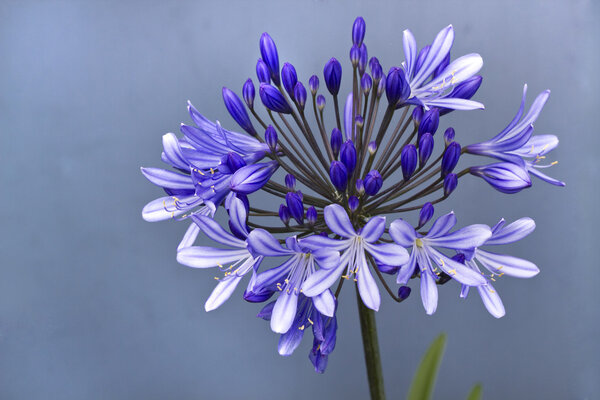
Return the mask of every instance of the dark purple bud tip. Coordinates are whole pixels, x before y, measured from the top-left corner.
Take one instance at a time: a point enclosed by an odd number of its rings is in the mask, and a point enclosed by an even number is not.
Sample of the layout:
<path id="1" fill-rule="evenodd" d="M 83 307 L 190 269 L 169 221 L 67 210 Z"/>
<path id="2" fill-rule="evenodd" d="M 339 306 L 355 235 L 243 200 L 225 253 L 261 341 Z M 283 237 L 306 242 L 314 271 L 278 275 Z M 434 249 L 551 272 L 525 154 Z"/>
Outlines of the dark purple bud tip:
<path id="1" fill-rule="evenodd" d="M 308 222 L 312 227 L 317 221 L 318 215 L 316 210 L 314 206 L 312 206 L 308 208 L 306 212 L 306 217 Z"/>
<path id="2" fill-rule="evenodd" d="M 471 99 L 478 90 L 482 82 L 482 76 L 476 75 L 462 82 L 454 87 L 454 88 L 447 97 L 452 98 L 467 99 Z M 441 110 L 440 115 L 444 115 L 454 110 L 445 108 Z"/>
<path id="3" fill-rule="evenodd" d="M 293 191 L 295 190 L 296 180 L 295 176 L 291 174 L 287 174 L 285 177 L 285 184 L 288 190 Z"/>
<path id="4" fill-rule="evenodd" d="M 380 173 L 376 170 L 373 170 L 368 173 L 364 179 L 364 185 L 365 191 L 368 195 L 373 196 L 377 194 L 381 188 L 383 184 L 383 179 Z"/>
<path id="5" fill-rule="evenodd" d="M 334 96 L 338 94 L 340 86 L 342 74 L 342 69 L 341 65 L 337 59 L 331 58 L 326 64 L 323 71 L 324 75 L 325 82 L 329 92 Z"/>
<path id="6" fill-rule="evenodd" d="M 337 159 L 337 158 L 339 154 L 343 139 L 342 134 L 340 130 L 336 128 L 335 127 L 332 131 L 330 141 L 331 148 L 335 158 Z"/>
<path id="7" fill-rule="evenodd" d="M 276 151 L 277 147 L 278 140 L 278 136 L 276 131 L 273 127 L 273 126 L 269 125 L 266 130 L 265 133 L 265 141 L 271 150 L 272 151 Z"/>
<path id="8" fill-rule="evenodd" d="M 419 164 L 421 167 L 425 165 L 430 157 L 432 153 L 434 146 L 434 141 L 433 136 L 429 133 L 424 133 L 419 140 Z"/>
<path id="9" fill-rule="evenodd" d="M 226 107 L 228 111 L 232 117 L 240 127 L 250 134 L 256 136 L 257 133 L 254 128 L 251 122 L 245 107 L 241 100 L 234 92 L 227 88 L 223 86 L 222 93 L 223 99 Z"/>
<path id="10" fill-rule="evenodd" d="M 298 224 L 302 225 L 304 220 L 304 211 L 302 199 L 300 195 L 296 192 L 288 192 L 285 197 L 287 206 L 289 210 L 291 216 L 295 219 Z"/>
<path id="11" fill-rule="evenodd" d="M 455 131 L 452 127 L 448 127 L 444 133 L 444 137 L 445 145 L 447 146 L 452 142 L 454 141 L 455 135 Z"/>
<path id="12" fill-rule="evenodd" d="M 381 98 L 386 89 L 386 78 L 384 75 L 379 81 L 377 88 L 377 98 Z"/>
<path id="13" fill-rule="evenodd" d="M 361 79 L 361 88 L 363 92 L 365 95 L 369 94 L 372 88 L 373 82 L 371 76 L 368 74 L 364 74 Z"/>
<path id="14" fill-rule="evenodd" d="M 411 292 L 411 288 L 407 286 L 401 286 L 398 290 L 398 296 L 402 301 L 408 298 Z"/>
<path id="15" fill-rule="evenodd" d="M 419 125 L 422 119 L 423 115 L 423 108 L 418 106 L 413 109 L 412 116 L 413 121 L 416 127 Z"/>
<path id="16" fill-rule="evenodd" d="M 279 72 L 279 61 L 277 49 L 275 44 L 273 40 L 268 33 L 263 33 L 260 39 L 260 50 L 262 58 L 267 66 L 270 73 L 271 78 L 277 87 L 280 83 Z"/>
<path id="17" fill-rule="evenodd" d="M 258 59 L 256 66 L 256 71 L 257 77 L 260 83 L 270 83 L 270 73 L 268 68 L 264 61 L 262 59 Z"/>
<path id="18" fill-rule="evenodd" d="M 259 94 L 262 102 L 265 107 L 271 110 L 279 113 L 290 114 L 292 111 L 288 103 L 279 90 L 273 86 L 269 84 L 261 83 L 259 90 Z"/>
<path id="19" fill-rule="evenodd" d="M 254 103 L 255 93 L 255 88 L 253 83 L 251 79 L 249 79 L 244 83 L 242 92 L 244 100 L 249 108 L 252 109 Z"/>
<path id="20" fill-rule="evenodd" d="M 431 109 L 425 112 L 420 122 L 418 130 L 419 136 L 427 132 L 433 135 L 435 134 L 438 128 L 439 124 L 439 109 L 435 108 L 431 108 Z"/>
<path id="21" fill-rule="evenodd" d="M 300 109 L 302 110 L 304 109 L 307 97 L 307 92 L 304 86 L 301 82 L 297 82 L 295 86 L 294 87 L 294 97 L 293 95 L 294 100 Z"/>
<path id="22" fill-rule="evenodd" d="M 453 173 L 449 173 L 449 174 L 445 176 L 443 184 L 444 194 L 444 196 L 448 196 L 456 189 L 457 183 L 458 182 L 457 175 Z"/>
<path id="23" fill-rule="evenodd" d="M 326 100 L 324 96 L 322 95 L 318 95 L 316 99 L 317 109 L 318 107 L 319 111 L 323 111 L 324 108 L 326 104 Z"/>
<path id="24" fill-rule="evenodd" d="M 407 81 L 403 70 L 398 67 L 392 67 L 389 72 L 386 79 L 386 85 L 385 89 L 387 98 L 390 105 L 397 108 L 403 104 L 410 95 L 411 91 L 410 86 Z"/>
<path id="25" fill-rule="evenodd" d="M 378 59 L 376 57 L 372 57 L 369 62 L 369 67 L 371 71 L 371 74 L 375 84 L 377 84 L 383 77 L 383 70 L 380 64 Z"/>
<path id="26" fill-rule="evenodd" d="M 360 53 L 359 48 L 357 45 L 353 45 L 350 50 L 349 55 L 350 61 L 353 67 L 357 67 L 359 62 L 360 57 Z"/>
<path id="27" fill-rule="evenodd" d="M 423 206 L 420 211 L 419 216 L 419 221 L 417 229 L 418 229 L 424 226 L 432 217 L 434 213 L 434 207 L 431 202 L 426 202 Z"/>
<path id="28" fill-rule="evenodd" d="M 357 152 L 354 144 L 352 140 L 348 140 L 342 144 L 340 151 L 340 161 L 344 164 L 349 175 L 351 175 L 354 170 L 356 166 L 357 160 Z"/>
<path id="29" fill-rule="evenodd" d="M 286 225 L 288 225 L 291 218 L 291 216 L 289 210 L 287 206 L 283 204 L 281 204 L 279 210 L 279 216 L 282 222 Z"/>
<path id="30" fill-rule="evenodd" d="M 459 160 L 461 153 L 461 148 L 460 144 L 456 142 L 453 142 L 449 144 L 444 153 L 441 164 L 441 168 L 442 178 L 448 174 L 453 171 L 457 164 Z"/>
<path id="31" fill-rule="evenodd" d="M 342 162 L 336 161 L 332 161 L 330 168 L 330 178 L 332 183 L 338 191 L 342 192 L 346 190 L 347 186 L 348 174 L 347 170 L 345 166 Z"/>
<path id="32" fill-rule="evenodd" d="M 355 186 L 357 191 L 359 195 L 363 195 L 365 193 L 364 180 L 362 179 L 357 179 L 355 183 Z"/>
<path id="33" fill-rule="evenodd" d="M 364 19 L 361 17 L 357 17 L 354 22 L 352 30 L 352 40 L 354 45 L 359 46 L 361 45 L 364 39 L 366 29 L 366 25 Z"/>
<path id="34" fill-rule="evenodd" d="M 418 157 L 416 147 L 412 144 L 404 146 L 401 152 L 401 167 L 403 175 L 404 180 L 407 181 L 411 178 L 416 169 Z"/>
<path id="35" fill-rule="evenodd" d="M 246 163 L 242 157 L 238 154 L 233 152 L 229 152 L 226 156 L 225 164 L 231 175 L 241 168 L 247 165 L 246 164 Z"/>
<path id="36" fill-rule="evenodd" d="M 360 130 L 364 125 L 364 120 L 361 115 L 357 115 L 355 119 L 355 124 Z"/>
<path id="37" fill-rule="evenodd" d="M 283 66 L 281 73 L 281 79 L 284 87 L 287 92 L 290 96 L 290 97 L 295 98 L 294 93 L 294 88 L 297 82 L 298 83 L 296 70 L 292 64 L 286 62 Z"/>
<path id="38" fill-rule="evenodd" d="M 368 143 L 368 148 L 367 148 L 370 155 L 374 155 L 376 152 L 378 147 L 376 141 L 372 141 Z"/>
<path id="39" fill-rule="evenodd" d="M 358 68 L 360 76 L 361 76 L 365 73 L 368 60 L 368 51 L 366 46 L 364 43 L 360 46 L 359 51 L 359 57 Z"/>
<path id="40" fill-rule="evenodd" d="M 313 96 L 316 95 L 317 92 L 319 88 L 319 79 L 316 75 L 312 75 L 309 80 L 309 88 Z"/>
<path id="41" fill-rule="evenodd" d="M 348 206 L 351 212 L 355 212 L 358 209 L 359 205 L 359 199 L 355 196 L 350 196 L 348 200 Z"/>

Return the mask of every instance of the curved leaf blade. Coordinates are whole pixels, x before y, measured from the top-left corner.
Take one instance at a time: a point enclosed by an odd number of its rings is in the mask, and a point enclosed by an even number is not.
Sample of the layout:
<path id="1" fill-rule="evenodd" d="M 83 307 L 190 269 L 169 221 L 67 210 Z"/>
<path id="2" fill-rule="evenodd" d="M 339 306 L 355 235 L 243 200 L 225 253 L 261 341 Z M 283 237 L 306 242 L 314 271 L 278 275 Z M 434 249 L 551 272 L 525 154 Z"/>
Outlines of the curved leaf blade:
<path id="1" fill-rule="evenodd" d="M 446 338 L 446 334 L 441 334 L 434 340 L 423 357 L 412 381 L 408 396 L 408 400 L 430 400 L 433 393 L 438 372 L 443 356 L 445 350 Z"/>

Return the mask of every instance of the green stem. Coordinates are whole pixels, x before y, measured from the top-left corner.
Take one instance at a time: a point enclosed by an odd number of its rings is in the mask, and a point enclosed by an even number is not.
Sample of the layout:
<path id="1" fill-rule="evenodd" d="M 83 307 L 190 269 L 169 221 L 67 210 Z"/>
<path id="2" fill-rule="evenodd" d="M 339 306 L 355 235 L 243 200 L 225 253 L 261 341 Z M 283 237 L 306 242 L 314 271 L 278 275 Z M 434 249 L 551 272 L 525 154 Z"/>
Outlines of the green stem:
<path id="1" fill-rule="evenodd" d="M 377 331 L 374 311 L 366 307 L 363 303 L 358 292 L 358 287 L 356 284 L 358 310 L 359 314 L 366 366 L 371 400 L 385 400 L 385 396 L 383 380 L 383 374 L 379 349 Z"/>

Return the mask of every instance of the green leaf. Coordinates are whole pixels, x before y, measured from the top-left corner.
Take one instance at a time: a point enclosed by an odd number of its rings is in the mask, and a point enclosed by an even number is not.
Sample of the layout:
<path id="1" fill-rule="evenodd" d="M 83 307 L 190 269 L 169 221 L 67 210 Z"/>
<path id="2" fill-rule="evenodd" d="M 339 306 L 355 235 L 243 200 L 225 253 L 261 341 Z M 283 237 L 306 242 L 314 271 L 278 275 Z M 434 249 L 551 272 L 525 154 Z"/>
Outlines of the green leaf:
<path id="1" fill-rule="evenodd" d="M 476 384 L 472 389 L 467 399 L 468 400 L 481 400 L 482 396 L 483 389 L 481 384 Z"/>
<path id="2" fill-rule="evenodd" d="M 446 335 L 441 333 L 432 343 L 423 358 L 412 381 L 408 396 L 408 400 L 430 400 L 432 396 L 440 364 L 444 353 L 446 341 Z"/>

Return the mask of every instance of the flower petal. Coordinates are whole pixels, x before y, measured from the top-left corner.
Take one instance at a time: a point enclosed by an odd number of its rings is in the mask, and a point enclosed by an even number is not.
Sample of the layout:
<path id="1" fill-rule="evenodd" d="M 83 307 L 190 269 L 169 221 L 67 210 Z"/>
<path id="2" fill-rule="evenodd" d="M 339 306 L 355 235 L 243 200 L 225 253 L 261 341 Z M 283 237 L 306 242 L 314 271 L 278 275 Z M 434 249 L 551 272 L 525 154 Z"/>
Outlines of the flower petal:
<path id="1" fill-rule="evenodd" d="M 433 238 L 427 237 L 422 240 L 428 245 L 447 248 L 457 250 L 468 250 L 482 245 L 492 235 L 491 230 L 487 225 L 479 224 L 475 224 L 460 229 L 456 231 L 446 235 Z"/>
<path id="2" fill-rule="evenodd" d="M 436 283 L 431 273 L 427 269 L 421 273 L 421 280 L 420 287 L 422 302 L 424 307 L 427 314 L 430 315 L 434 314 L 437 308 L 438 298 L 438 292 Z"/>
<path id="3" fill-rule="evenodd" d="M 146 178 L 152 183 L 163 188 L 174 189 L 187 189 L 194 190 L 195 188 L 190 176 L 158 168 L 141 168 L 141 171 Z"/>
<path id="4" fill-rule="evenodd" d="M 507 255 L 498 254 L 478 249 L 476 249 L 475 258 L 487 269 L 491 272 L 497 274 L 501 274 L 503 273 L 510 276 L 521 278 L 529 278 L 539 274 L 539 268 L 533 263 L 527 260 Z"/>
<path id="5" fill-rule="evenodd" d="M 350 244 L 350 240 L 339 240 L 319 235 L 313 235 L 305 238 L 300 239 L 299 242 L 302 246 L 314 251 L 323 248 L 328 248 L 332 250 L 337 250 L 339 251 L 348 248 Z"/>
<path id="6" fill-rule="evenodd" d="M 435 87 L 442 88 L 446 85 L 456 85 L 477 74 L 483 65 L 483 59 L 479 54 L 471 53 L 458 58 L 448 65 L 439 75 L 418 90 L 423 91 L 430 90 Z"/>
<path id="7" fill-rule="evenodd" d="M 408 29 L 403 31 L 403 45 L 406 63 L 406 75 L 408 80 L 410 81 L 411 76 L 414 71 L 415 64 L 417 56 L 417 44 L 413 34 Z"/>
<path id="8" fill-rule="evenodd" d="M 252 251 L 258 254 L 269 257 L 285 256 L 293 253 L 293 252 L 282 247 L 277 239 L 267 231 L 263 229 L 254 229 L 248 236 L 247 242 Z"/>
<path id="9" fill-rule="evenodd" d="M 436 219 L 436 220 L 433 224 L 426 237 L 429 238 L 433 238 L 445 235 L 456 225 L 457 220 L 454 212 L 451 212 Z"/>
<path id="10" fill-rule="evenodd" d="M 293 323 L 297 308 L 298 299 L 298 295 L 295 290 L 289 290 L 289 294 L 287 290 L 281 292 L 276 302 L 272 312 L 270 324 L 271 328 L 274 332 L 283 334 L 289 330 Z"/>
<path id="11" fill-rule="evenodd" d="M 196 239 L 200 231 L 200 229 L 197 224 L 193 223 L 191 223 L 178 246 L 177 251 L 187 247 L 191 247 Z"/>
<path id="12" fill-rule="evenodd" d="M 209 268 L 223 265 L 235 262 L 250 256 L 249 252 L 245 249 L 226 249 L 198 246 L 193 246 L 181 249 L 177 253 L 177 261 L 182 264 L 194 268 Z"/>
<path id="13" fill-rule="evenodd" d="M 252 286 L 250 289 L 254 292 L 261 292 L 271 290 L 275 287 L 278 282 L 283 282 L 291 270 L 298 262 L 298 256 L 293 256 L 280 265 L 276 267 L 268 269 L 256 275 Z"/>
<path id="14" fill-rule="evenodd" d="M 406 247 L 411 247 L 414 243 L 417 236 L 415 229 L 409 223 L 402 219 L 397 219 L 390 224 L 389 233 L 392 238 L 395 242 L 401 246 Z"/>
<path id="15" fill-rule="evenodd" d="M 467 99 L 448 97 L 449 98 L 426 99 L 422 99 L 423 103 L 430 107 L 437 107 L 450 109 L 457 110 L 466 110 L 485 109 L 485 105 L 479 102 Z"/>
<path id="16" fill-rule="evenodd" d="M 340 263 L 338 267 L 329 269 L 321 269 L 316 271 L 307 277 L 301 288 L 305 296 L 312 297 L 319 295 L 331 287 L 342 274 L 348 263 L 349 259 L 349 252 L 345 252 L 340 258 Z"/>
<path id="17" fill-rule="evenodd" d="M 345 238 L 348 238 L 356 236 L 356 233 L 348 215 L 345 209 L 341 206 L 337 204 L 333 204 L 324 208 L 324 218 L 327 225 L 332 232 Z"/>
<path id="18" fill-rule="evenodd" d="M 316 261 L 320 268 L 329 269 L 334 268 L 338 266 L 340 262 L 340 253 L 334 250 L 326 248 L 322 248 L 317 250 L 312 253 L 314 257 L 315 261 Z"/>
<path id="19" fill-rule="evenodd" d="M 231 223 L 238 232 L 240 232 L 246 236 L 248 236 L 248 231 L 246 223 L 247 215 L 246 209 L 242 200 L 236 198 L 232 198 L 230 203 L 229 214 Z"/>
<path id="20" fill-rule="evenodd" d="M 184 170 L 188 170 L 190 166 L 188 162 L 185 158 L 183 154 L 180 146 L 179 141 L 174 133 L 166 133 L 162 138 L 164 152 L 163 153 L 164 159 L 170 164 L 174 167 Z"/>
<path id="21" fill-rule="evenodd" d="M 408 263 L 402 266 L 399 271 L 396 282 L 402 285 L 406 285 L 413 275 L 417 264 L 416 250 L 413 250 L 409 257 Z"/>
<path id="22" fill-rule="evenodd" d="M 361 298 L 366 307 L 378 311 L 381 300 L 379 291 L 376 283 L 369 269 L 365 256 L 364 251 L 359 251 L 357 255 L 358 259 L 357 262 L 358 266 L 357 279 L 358 290 Z"/>
<path id="23" fill-rule="evenodd" d="M 351 91 L 347 97 L 344 109 L 344 128 L 346 139 L 354 140 L 353 131 L 353 95 Z"/>
<path id="24" fill-rule="evenodd" d="M 448 257 L 436 250 L 430 247 L 426 249 L 429 256 L 440 268 L 444 272 L 454 279 L 463 284 L 471 286 L 477 286 L 486 284 L 486 280 L 482 275 L 466 266 L 463 264 Z"/>
<path id="25" fill-rule="evenodd" d="M 517 220 L 507 226 L 503 226 L 499 229 L 495 229 L 492 235 L 485 243 L 485 245 L 499 245 L 513 243 L 523 238 L 532 233 L 536 226 L 533 219 L 526 217 Z"/>
<path id="26" fill-rule="evenodd" d="M 478 291 L 483 302 L 488 312 L 496 318 L 502 318 L 505 314 L 505 310 L 504 306 L 500 297 L 492 285 L 490 283 L 477 287 Z"/>
<path id="27" fill-rule="evenodd" d="M 409 260 L 409 255 L 405 248 L 393 243 L 387 243 L 377 244 L 365 243 L 365 248 L 378 262 L 391 266 L 398 266 L 406 264 Z"/>
<path id="28" fill-rule="evenodd" d="M 376 216 L 369 219 L 369 220 L 360 231 L 359 235 L 367 242 L 370 243 L 377 241 L 385 231 L 385 226 L 386 218 L 382 216 Z"/>
<path id="29" fill-rule="evenodd" d="M 229 275 L 221 280 L 214 289 L 205 304 L 205 310 L 208 312 L 213 310 L 217 308 L 223 304 L 231 295 L 237 286 L 243 276 L 233 275 Z"/>
<path id="30" fill-rule="evenodd" d="M 245 249 L 246 247 L 246 243 L 231 234 L 221 227 L 221 225 L 211 218 L 203 215 L 192 215 L 192 219 L 204 233 L 208 237 L 217 242 L 228 246 Z"/>
<path id="31" fill-rule="evenodd" d="M 433 72 L 444 59 L 450 51 L 454 38 L 454 31 L 452 25 L 449 26 L 441 30 L 432 43 L 428 53 L 420 68 L 416 73 L 414 78 L 410 83 L 411 87 L 414 88 L 420 86 Z"/>
<path id="32" fill-rule="evenodd" d="M 315 307 L 320 313 L 328 317 L 333 317 L 335 312 L 336 305 L 335 298 L 330 290 L 327 290 L 316 296 L 312 297 L 312 300 Z"/>
<path id="33" fill-rule="evenodd" d="M 185 213 L 188 209 L 177 209 L 174 204 L 175 202 L 173 196 L 166 196 L 153 200 L 143 207 L 142 214 L 143 219 L 149 222 L 155 222 L 170 219 Z M 187 203 L 197 197 L 192 195 L 181 198 L 180 200 Z M 202 199 L 197 198 L 200 205 L 202 203 Z"/>

